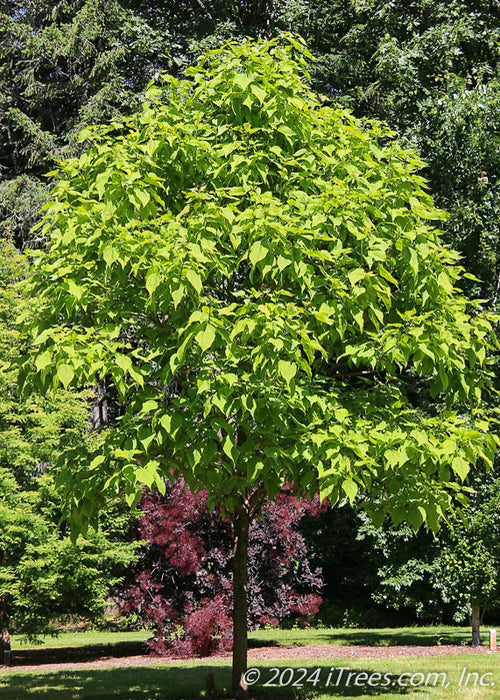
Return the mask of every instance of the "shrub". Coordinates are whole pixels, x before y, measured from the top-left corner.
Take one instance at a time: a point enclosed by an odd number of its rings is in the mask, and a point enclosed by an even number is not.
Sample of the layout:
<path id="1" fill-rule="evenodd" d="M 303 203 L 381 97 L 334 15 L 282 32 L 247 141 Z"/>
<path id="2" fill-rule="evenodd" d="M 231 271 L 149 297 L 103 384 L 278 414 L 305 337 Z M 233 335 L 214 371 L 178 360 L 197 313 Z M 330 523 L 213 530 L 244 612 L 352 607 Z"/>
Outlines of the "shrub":
<path id="1" fill-rule="evenodd" d="M 149 642 L 153 652 L 178 656 L 207 655 L 232 648 L 232 524 L 221 517 L 220 512 L 209 513 L 206 492 L 192 493 L 181 478 L 171 484 L 167 484 L 165 495 L 148 492 L 143 495 L 140 505 L 144 513 L 138 524 L 137 537 L 146 541 L 139 563 L 131 573 L 124 595 L 123 608 L 126 613 L 135 613 L 138 620 L 154 628 L 154 638 Z M 297 526 L 304 515 L 318 513 L 321 507 L 319 503 L 293 497 L 281 492 L 274 501 L 266 500 L 260 513 L 250 524 L 248 596 L 249 600 L 248 619 L 249 628 L 272 626 L 287 618 L 317 614 L 322 601 L 319 592 L 323 585 L 321 570 L 309 565 L 307 545 Z"/>

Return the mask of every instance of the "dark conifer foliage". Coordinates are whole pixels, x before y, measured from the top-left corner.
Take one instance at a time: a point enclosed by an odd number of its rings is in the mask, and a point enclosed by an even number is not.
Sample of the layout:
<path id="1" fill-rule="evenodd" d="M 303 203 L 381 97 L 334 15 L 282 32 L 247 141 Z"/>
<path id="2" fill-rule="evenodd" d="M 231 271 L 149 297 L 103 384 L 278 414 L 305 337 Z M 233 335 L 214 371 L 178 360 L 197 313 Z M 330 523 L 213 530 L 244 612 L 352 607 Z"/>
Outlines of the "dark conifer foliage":
<path id="1" fill-rule="evenodd" d="M 13 236 L 17 246 L 22 247 L 30 237 L 29 230 L 38 219 L 40 206 L 46 198 L 49 181 L 44 176 L 57 161 L 81 151 L 86 146 L 77 144 L 76 134 L 86 125 L 106 122 L 137 107 L 145 86 L 156 70 L 168 67 L 170 38 L 163 28 L 160 32 L 139 13 L 133 13 L 116 0 L 59 0 L 53 1 L 38 0 L 34 2 L 0 2 L 0 237 Z"/>

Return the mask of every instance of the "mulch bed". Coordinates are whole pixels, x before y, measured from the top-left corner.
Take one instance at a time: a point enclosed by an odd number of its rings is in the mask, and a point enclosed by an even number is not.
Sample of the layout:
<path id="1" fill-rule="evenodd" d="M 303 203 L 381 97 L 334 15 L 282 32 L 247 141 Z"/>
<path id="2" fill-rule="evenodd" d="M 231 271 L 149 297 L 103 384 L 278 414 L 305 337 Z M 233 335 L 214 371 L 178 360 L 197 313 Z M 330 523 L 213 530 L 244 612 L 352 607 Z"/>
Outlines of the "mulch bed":
<path id="1" fill-rule="evenodd" d="M 180 663 L 186 660 L 154 656 L 144 653 L 137 653 L 141 647 L 133 652 L 128 645 L 120 650 L 119 645 L 113 645 L 112 652 L 106 647 L 16 650 L 12 652 L 12 663 L 10 667 L 0 665 L 0 671 L 72 671 L 82 669 L 94 669 L 118 666 L 169 665 Z M 496 654 L 486 646 L 477 647 L 448 645 L 434 646 L 380 646 L 285 645 L 281 646 L 265 646 L 249 649 L 248 655 L 249 661 L 274 660 L 279 661 L 296 659 L 297 660 L 360 659 L 425 657 L 464 654 Z M 231 659 L 231 653 L 198 659 L 204 661 Z"/>

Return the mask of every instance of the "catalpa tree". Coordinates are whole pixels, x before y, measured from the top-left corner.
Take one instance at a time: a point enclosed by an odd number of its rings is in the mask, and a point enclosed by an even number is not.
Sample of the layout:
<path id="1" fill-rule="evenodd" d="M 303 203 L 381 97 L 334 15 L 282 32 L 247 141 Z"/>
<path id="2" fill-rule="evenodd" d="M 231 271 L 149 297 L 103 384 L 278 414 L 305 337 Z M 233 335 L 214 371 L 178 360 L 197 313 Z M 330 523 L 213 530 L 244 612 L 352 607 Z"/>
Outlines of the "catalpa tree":
<path id="1" fill-rule="evenodd" d="M 179 79 L 164 74 L 148 90 L 142 111 L 119 123 L 86 130 L 81 136 L 92 146 L 79 159 L 62 163 L 42 227 L 49 247 L 37 256 L 31 289 L 39 304 L 39 320 L 32 331 L 37 353 L 35 378 L 40 389 L 92 385 L 105 376 L 121 396 L 122 412 L 95 455 L 71 455 L 64 480 L 75 533 L 85 530 L 112 491 L 122 491 L 132 506 L 138 502 L 143 485 L 164 489 L 163 477 L 182 477 L 193 491 L 206 488 L 212 505 L 233 519 L 234 543 L 233 687 L 244 687 L 247 641 L 247 549 L 249 521 L 267 493 L 272 499 L 282 485 L 300 495 L 318 492 L 333 503 L 357 500 L 379 523 L 387 512 L 396 520 L 436 528 L 478 456 L 490 463 L 497 444 L 481 411 L 481 392 L 488 384 L 486 349 L 495 342 L 490 321 L 458 292 L 458 256 L 442 244 L 434 223 L 442 219 L 417 172 L 422 163 L 414 153 L 402 149 L 384 125 L 356 120 L 350 113 L 324 104 L 306 87 L 308 52 L 300 40 L 287 36 L 279 41 L 230 43 L 205 55 Z"/>

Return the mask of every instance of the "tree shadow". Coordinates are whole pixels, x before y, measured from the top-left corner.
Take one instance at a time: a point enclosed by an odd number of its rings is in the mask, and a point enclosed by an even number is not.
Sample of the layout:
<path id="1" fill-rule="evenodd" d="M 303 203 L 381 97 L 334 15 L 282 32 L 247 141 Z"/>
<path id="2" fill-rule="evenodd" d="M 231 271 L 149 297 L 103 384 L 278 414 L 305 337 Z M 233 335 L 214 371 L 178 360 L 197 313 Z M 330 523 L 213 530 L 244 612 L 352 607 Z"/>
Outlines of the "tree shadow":
<path id="1" fill-rule="evenodd" d="M 248 638 L 248 648 L 275 647 L 279 647 L 280 643 L 277 639 L 262 639 Z"/>
<path id="2" fill-rule="evenodd" d="M 410 629 L 398 631 L 386 630 L 365 630 L 361 629 L 335 630 L 321 635 L 325 643 L 329 642 L 338 645 L 383 646 L 428 646 L 445 645 L 470 646 L 469 638 L 464 636 L 463 631 L 443 630 L 423 630 L 416 627 L 414 631 Z"/>
<path id="3" fill-rule="evenodd" d="M 87 662 L 110 658 L 124 658 L 130 656 L 149 655 L 151 650 L 145 641 L 123 641 L 100 644 L 93 644 L 70 647 L 45 647 L 15 648 L 11 654 L 11 667 L 14 671 L 16 666 L 36 666 L 42 664 L 55 664 L 73 662 Z M 249 648 L 270 647 L 275 647 L 279 644 L 274 640 L 249 640 Z"/>
<path id="4" fill-rule="evenodd" d="M 348 660 L 334 667 L 324 666 L 312 666 L 310 659 L 306 668 L 307 673 L 303 675 L 299 666 L 293 666 L 293 677 L 288 666 L 282 665 L 274 667 L 264 666 L 252 666 L 259 669 L 260 675 L 259 683 L 252 687 L 251 691 L 259 698 L 275 697 L 281 700 L 288 698 L 311 700 L 319 696 L 331 698 L 346 697 L 357 697 L 370 698 L 399 695 L 404 696 L 411 692 L 415 693 L 418 688 L 406 684 L 402 685 L 398 684 L 399 673 L 384 673 L 371 668 L 351 668 L 347 665 Z M 267 684 L 272 680 L 277 684 L 271 687 Z M 279 669 L 278 675 L 275 669 Z"/>
<path id="5" fill-rule="evenodd" d="M 60 663 L 93 661 L 104 658 L 122 658 L 130 656 L 147 655 L 151 651 L 145 642 L 129 641 L 120 642 L 70 647 L 38 647 L 23 649 L 13 649 L 11 656 L 11 663 L 13 668 L 20 665 L 36 665 L 48 663 Z"/>
<path id="6" fill-rule="evenodd" d="M 173 666 L 153 667 L 149 666 L 91 670 L 32 673 L 18 673 L 0 674 L 0 695 L 3 700 L 29 700 L 34 697 L 49 700 L 102 700 L 106 699 L 129 700 L 189 700 L 205 697 L 206 675 L 213 672 L 217 696 L 227 698 L 231 679 L 231 666 L 213 666 L 206 664 L 186 667 Z M 251 688 L 250 697 L 256 700 L 278 699 L 313 700 L 316 696 L 339 697 L 382 697 L 390 693 L 403 696 L 410 692 L 415 692 L 418 688 L 402 687 L 395 684 L 374 686 L 358 685 L 353 677 L 347 685 L 335 675 L 330 680 L 330 685 L 326 686 L 330 669 L 321 666 L 322 676 L 314 687 L 308 682 L 302 687 L 274 687 L 264 686 L 269 679 L 271 670 L 269 666 L 260 666 L 259 670 L 261 675 L 261 682 Z M 375 670 L 368 668 L 351 669 L 358 679 L 374 678 Z M 298 668 L 294 668 L 294 681 L 298 680 Z M 279 671 L 284 671 L 288 667 L 284 666 Z M 312 666 L 307 672 L 314 672 Z"/>

